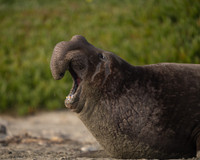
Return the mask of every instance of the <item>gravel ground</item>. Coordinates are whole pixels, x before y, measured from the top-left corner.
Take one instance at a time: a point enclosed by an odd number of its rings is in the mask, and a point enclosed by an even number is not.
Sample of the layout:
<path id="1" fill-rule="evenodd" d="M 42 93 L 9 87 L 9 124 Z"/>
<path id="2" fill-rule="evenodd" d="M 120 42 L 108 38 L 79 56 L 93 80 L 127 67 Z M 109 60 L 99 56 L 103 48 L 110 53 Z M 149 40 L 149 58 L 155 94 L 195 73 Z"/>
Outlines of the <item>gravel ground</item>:
<path id="1" fill-rule="evenodd" d="M 53 112 L 42 113 L 31 116 L 20 118 L 16 118 L 8 116 L 2 115 L 0 117 L 0 159 L 4 160 L 8 160 L 13 159 L 20 160 L 24 159 L 31 160 L 68 160 L 72 159 L 83 160 L 102 159 L 109 160 L 115 160 L 107 155 L 93 137 L 88 131 L 80 120 L 73 113 L 66 111 L 59 111 Z"/>

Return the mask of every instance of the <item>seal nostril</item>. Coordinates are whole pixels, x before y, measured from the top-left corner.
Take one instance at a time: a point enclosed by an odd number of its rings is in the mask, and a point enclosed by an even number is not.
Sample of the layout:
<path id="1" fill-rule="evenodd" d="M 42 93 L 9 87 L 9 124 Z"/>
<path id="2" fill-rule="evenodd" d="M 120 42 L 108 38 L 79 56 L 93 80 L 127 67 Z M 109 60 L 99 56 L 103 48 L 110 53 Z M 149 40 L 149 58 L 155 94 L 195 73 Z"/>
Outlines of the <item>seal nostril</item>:
<path id="1" fill-rule="evenodd" d="M 60 77 L 63 77 L 64 75 L 64 73 L 60 73 Z"/>

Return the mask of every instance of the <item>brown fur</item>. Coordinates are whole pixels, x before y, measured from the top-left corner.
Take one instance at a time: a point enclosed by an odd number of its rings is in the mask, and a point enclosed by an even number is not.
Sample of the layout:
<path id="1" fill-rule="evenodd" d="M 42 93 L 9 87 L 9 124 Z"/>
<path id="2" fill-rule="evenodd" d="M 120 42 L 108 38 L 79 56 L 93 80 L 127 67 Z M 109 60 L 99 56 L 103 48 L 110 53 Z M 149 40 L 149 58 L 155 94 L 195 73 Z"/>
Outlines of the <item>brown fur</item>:
<path id="1" fill-rule="evenodd" d="M 51 61 L 51 68 L 52 74 L 55 79 L 59 79 L 63 77 L 66 70 L 73 70 L 82 80 L 76 92 L 75 97 L 70 103 L 65 101 L 67 107 L 73 109 L 88 128 L 100 144 L 104 147 L 106 151 L 114 157 L 121 158 L 186 158 L 195 156 L 197 148 L 199 152 L 200 116 L 200 65 L 190 64 L 186 64 L 166 63 L 142 66 L 132 66 L 113 53 L 96 48 L 87 42 L 85 38 L 81 36 L 74 36 L 71 41 L 58 43 L 54 50 Z"/>

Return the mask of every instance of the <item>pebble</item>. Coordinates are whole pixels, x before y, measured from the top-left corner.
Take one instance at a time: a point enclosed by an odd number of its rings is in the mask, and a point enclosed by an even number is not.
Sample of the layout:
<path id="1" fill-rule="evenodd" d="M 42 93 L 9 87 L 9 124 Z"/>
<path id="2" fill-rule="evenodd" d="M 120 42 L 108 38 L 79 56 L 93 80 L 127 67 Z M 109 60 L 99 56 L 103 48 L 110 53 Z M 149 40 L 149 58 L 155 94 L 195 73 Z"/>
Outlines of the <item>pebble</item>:
<path id="1" fill-rule="evenodd" d="M 1 124 L 0 125 L 0 134 L 7 134 L 7 130 L 5 125 Z"/>
<path id="2" fill-rule="evenodd" d="M 82 152 L 88 152 L 97 151 L 98 149 L 98 147 L 96 146 L 83 146 L 81 149 Z"/>

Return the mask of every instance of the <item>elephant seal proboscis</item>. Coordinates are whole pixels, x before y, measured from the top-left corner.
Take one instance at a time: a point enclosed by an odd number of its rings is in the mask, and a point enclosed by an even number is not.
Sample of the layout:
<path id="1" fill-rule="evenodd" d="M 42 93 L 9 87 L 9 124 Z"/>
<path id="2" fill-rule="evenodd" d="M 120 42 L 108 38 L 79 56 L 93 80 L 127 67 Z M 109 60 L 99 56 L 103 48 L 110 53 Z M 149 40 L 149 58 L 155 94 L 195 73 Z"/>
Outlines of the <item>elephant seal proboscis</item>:
<path id="1" fill-rule="evenodd" d="M 65 101 L 65 105 L 76 113 L 97 140 L 110 155 L 117 158 L 186 158 L 200 155 L 200 74 L 200 64 L 188 64 L 164 63 L 140 66 L 133 66 L 128 63 L 113 53 L 99 49 L 90 44 L 83 36 L 76 35 L 68 42 L 63 41 L 56 45 L 52 55 L 50 67 L 54 79 L 61 79 L 67 70 L 71 73 L 74 81 L 71 91 Z"/>

